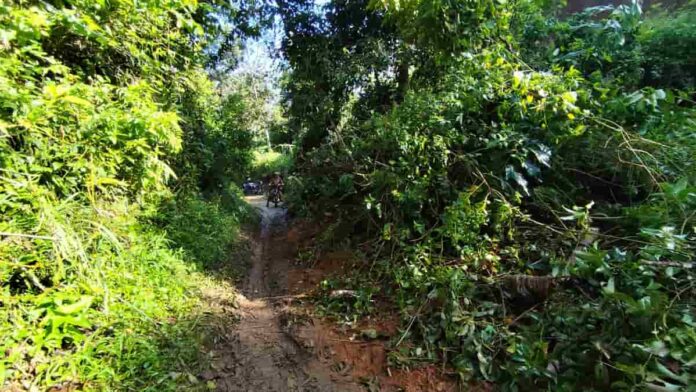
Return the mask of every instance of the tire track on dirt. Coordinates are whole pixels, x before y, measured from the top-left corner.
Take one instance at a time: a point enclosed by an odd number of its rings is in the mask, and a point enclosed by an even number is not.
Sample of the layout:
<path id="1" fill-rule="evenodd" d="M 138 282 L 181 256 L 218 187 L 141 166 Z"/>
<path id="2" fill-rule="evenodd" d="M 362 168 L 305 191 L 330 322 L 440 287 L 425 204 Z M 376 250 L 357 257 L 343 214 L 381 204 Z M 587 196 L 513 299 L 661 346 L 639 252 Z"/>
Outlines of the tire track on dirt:
<path id="1" fill-rule="evenodd" d="M 281 323 L 280 303 L 274 301 L 271 297 L 285 294 L 287 290 L 287 274 L 292 250 L 285 240 L 285 210 L 281 208 L 266 208 L 264 198 L 257 196 L 246 199 L 258 209 L 261 216 L 261 228 L 253 243 L 252 250 L 252 263 L 243 286 L 242 294 L 238 296 L 239 315 L 240 319 L 232 334 L 233 338 L 229 345 L 230 354 L 234 359 L 225 376 L 218 379 L 217 388 L 222 391 L 252 391 L 257 392 L 298 391 L 356 391 L 360 390 L 356 385 L 335 382 L 332 378 L 332 372 L 313 355 L 301 347 L 284 332 Z"/>

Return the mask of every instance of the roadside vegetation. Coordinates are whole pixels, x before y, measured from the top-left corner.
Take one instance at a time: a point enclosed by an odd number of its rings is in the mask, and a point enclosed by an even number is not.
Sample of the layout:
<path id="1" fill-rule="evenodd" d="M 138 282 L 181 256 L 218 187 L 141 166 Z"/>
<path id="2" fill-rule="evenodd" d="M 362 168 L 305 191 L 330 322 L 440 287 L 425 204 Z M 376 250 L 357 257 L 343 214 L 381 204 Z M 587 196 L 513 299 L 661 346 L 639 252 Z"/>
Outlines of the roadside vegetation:
<path id="1" fill-rule="evenodd" d="M 219 2 L 181 1 L 9 1 L 0 5 L 0 334 L 0 390 L 165 390 L 215 387 L 195 379 L 203 359 L 199 350 L 205 337 L 203 289 L 226 284 L 203 271 L 230 257 L 241 223 L 252 218 L 235 183 L 251 165 L 251 140 L 245 106 L 250 104 L 233 91 L 219 92 L 205 68 L 233 64 L 239 37 L 258 33 L 253 8 L 241 10 Z"/>
<path id="2" fill-rule="evenodd" d="M 644 13 L 636 3 L 592 8 L 570 16 L 552 2 L 518 1 L 331 1 L 322 8 L 301 0 L 279 2 L 285 28 L 283 51 L 291 67 L 284 87 L 289 123 L 297 145 L 295 165 L 299 177 L 289 196 L 291 210 L 324 223 L 323 242 L 356 250 L 365 263 L 343 282 L 324 282 L 326 287 L 355 290 L 355 298 L 325 299 L 323 307 L 358 316 L 381 310 L 371 304 L 387 301 L 397 306 L 402 317 L 402 333 L 393 343 L 389 361 L 396 367 L 435 362 L 451 369 L 464 381 L 490 381 L 505 390 L 690 390 L 696 383 L 694 255 L 696 231 L 696 111 L 694 100 L 696 14 L 693 2 L 674 9 Z"/>
<path id="3" fill-rule="evenodd" d="M 216 321 L 205 300 L 211 290 L 230 309 L 238 270 L 246 256 L 240 228 L 256 221 L 238 186 L 249 175 L 255 180 L 277 170 L 286 176 L 286 206 L 293 215 L 319 222 L 316 247 L 350 250 L 357 261 L 346 277 L 322 281 L 319 311 L 348 322 L 379 312 L 397 311 L 401 329 L 389 344 L 389 367 L 434 365 L 462 381 L 513 391 L 548 390 L 683 391 L 696 386 L 696 265 L 696 5 L 692 0 L 643 11 L 637 3 L 595 7 L 570 15 L 562 2 L 538 0 L 330 0 L 319 5 L 309 0 L 246 1 L 198 0 L 72 0 L 50 1 L 9 0 L 0 7 L 0 390 L 213 390 L 218 385 L 198 377 L 209 359 L 204 351 Z M 257 38 L 274 22 L 282 32 L 283 75 L 277 78 L 250 68 L 237 72 L 244 39 Z M 303 248 L 299 260 L 314 259 Z"/>
<path id="4" fill-rule="evenodd" d="M 276 151 L 268 151 L 264 152 L 256 150 L 258 151 L 254 151 L 253 167 L 251 171 L 252 177 L 256 179 L 266 176 L 271 173 L 278 172 L 285 176 L 292 172 L 293 166 L 292 155 Z"/>

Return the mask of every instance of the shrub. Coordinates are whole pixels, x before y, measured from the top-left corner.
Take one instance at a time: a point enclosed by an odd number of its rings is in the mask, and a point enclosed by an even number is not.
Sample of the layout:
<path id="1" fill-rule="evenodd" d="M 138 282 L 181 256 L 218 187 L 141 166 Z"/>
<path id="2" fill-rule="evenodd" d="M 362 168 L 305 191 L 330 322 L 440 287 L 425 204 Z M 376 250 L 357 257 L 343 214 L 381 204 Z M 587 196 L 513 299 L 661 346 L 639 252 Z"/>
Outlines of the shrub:
<path id="1" fill-rule="evenodd" d="M 193 257 L 202 264 L 223 258 L 223 251 L 233 240 L 243 213 L 234 192 L 220 186 L 216 189 L 221 201 L 206 203 L 200 199 L 184 198 L 177 211 L 204 228 L 212 249 L 199 248 L 180 217 L 170 217 L 168 232 L 144 223 L 158 207 L 156 203 L 171 194 L 167 183 L 175 177 L 171 158 L 184 149 L 186 157 L 193 146 L 191 126 L 216 127 L 216 123 L 192 118 L 191 100 L 202 105 L 212 94 L 212 85 L 202 70 L 203 48 L 207 40 L 201 25 L 213 11 L 221 17 L 230 9 L 183 0 L 123 2 L 70 0 L 49 2 L 11 1 L 0 4 L 0 272 L 0 389 L 171 390 L 191 387 L 185 372 L 196 372 L 201 333 L 195 328 L 201 315 L 200 289 L 209 282 L 192 261 Z M 179 98 L 193 90 L 199 95 L 187 101 Z M 185 179 L 188 166 L 173 166 Z M 240 142 L 238 155 L 251 155 Z M 219 102 L 206 102 L 216 112 Z M 210 219 L 222 226 L 206 227 Z M 227 116 L 228 125 L 234 124 L 234 116 Z M 225 148 L 236 143 L 226 138 Z M 206 135 L 220 128 L 204 129 Z"/>
<path id="2" fill-rule="evenodd" d="M 279 172 L 286 176 L 293 171 L 293 160 L 290 155 L 274 151 L 263 152 L 255 151 L 254 154 L 253 166 L 249 175 L 254 179 L 263 178 L 274 172 Z"/>
<path id="3" fill-rule="evenodd" d="M 372 3 L 388 26 L 373 31 L 366 22 L 372 18 L 339 1 L 332 2 L 319 29 L 306 29 L 293 12 L 287 16 L 286 51 L 292 64 L 289 121 L 302 141 L 297 168 L 299 185 L 289 197 L 291 208 L 329 223 L 325 233 L 363 247 L 372 261 L 344 285 L 374 288 L 399 304 L 409 345 L 400 338 L 391 358 L 396 365 L 416 361 L 448 362 L 462 378 L 495 381 L 505 390 L 636 390 L 686 390 L 694 383 L 693 342 L 693 306 L 694 208 L 693 133 L 694 115 L 693 88 L 686 66 L 694 57 L 672 38 L 686 34 L 690 11 L 667 19 L 644 19 L 638 4 L 595 8 L 567 18 L 549 18 L 535 2 L 469 3 L 418 1 Z M 299 53 L 307 41 L 324 43 L 321 67 L 307 69 Z M 644 69 L 670 68 L 661 59 L 684 55 L 672 64 L 682 77 L 679 84 L 664 75 L 646 79 Z M 369 106 L 373 96 L 386 88 L 406 85 L 407 94 Z M 323 133 L 314 133 L 317 115 L 305 109 L 306 102 L 320 102 L 326 107 Z M 660 60 L 651 59 L 650 45 L 660 45 Z M 356 310 L 331 302 L 332 310 Z M 309 45 L 308 56 L 320 50 Z"/>

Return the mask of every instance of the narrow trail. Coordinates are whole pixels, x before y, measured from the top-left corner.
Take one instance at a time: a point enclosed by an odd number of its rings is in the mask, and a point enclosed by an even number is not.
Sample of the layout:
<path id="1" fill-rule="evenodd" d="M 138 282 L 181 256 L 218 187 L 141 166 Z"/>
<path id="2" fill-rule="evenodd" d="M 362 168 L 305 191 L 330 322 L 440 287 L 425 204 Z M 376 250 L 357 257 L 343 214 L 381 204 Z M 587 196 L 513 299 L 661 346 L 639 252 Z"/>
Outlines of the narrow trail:
<path id="1" fill-rule="evenodd" d="M 226 348 L 235 359 L 231 363 L 233 368 L 217 383 L 218 391 L 252 391 L 256 392 L 277 391 L 361 391 L 355 384 L 335 381 L 332 376 L 332 371 L 326 364 L 317 360 L 316 356 L 299 346 L 283 329 L 281 323 L 282 308 L 287 305 L 276 297 L 287 293 L 287 277 L 293 250 L 285 241 L 286 224 L 285 210 L 281 208 L 267 208 L 263 197 L 249 197 L 248 202 L 259 210 L 261 217 L 260 231 L 253 242 L 252 263 L 238 299 L 240 320 L 231 333 L 232 339 Z"/>

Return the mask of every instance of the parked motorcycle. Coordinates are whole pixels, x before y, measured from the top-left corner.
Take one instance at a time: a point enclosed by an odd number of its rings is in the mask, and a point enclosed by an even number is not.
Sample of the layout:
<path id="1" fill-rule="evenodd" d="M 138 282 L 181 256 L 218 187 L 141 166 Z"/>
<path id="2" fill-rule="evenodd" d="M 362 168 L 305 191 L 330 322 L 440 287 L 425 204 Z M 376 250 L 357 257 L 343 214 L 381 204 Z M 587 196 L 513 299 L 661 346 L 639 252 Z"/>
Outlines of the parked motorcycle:
<path id="1" fill-rule="evenodd" d="M 243 191 L 245 195 L 257 195 L 261 193 L 262 192 L 262 188 L 260 183 L 258 182 L 252 181 L 249 179 L 243 183 Z"/>

